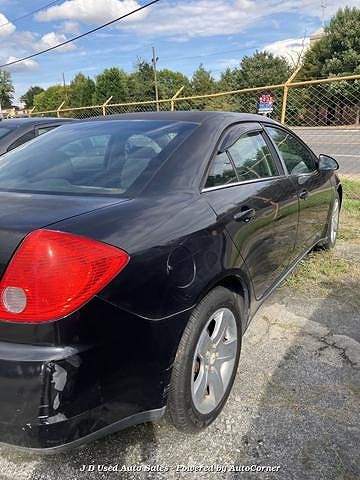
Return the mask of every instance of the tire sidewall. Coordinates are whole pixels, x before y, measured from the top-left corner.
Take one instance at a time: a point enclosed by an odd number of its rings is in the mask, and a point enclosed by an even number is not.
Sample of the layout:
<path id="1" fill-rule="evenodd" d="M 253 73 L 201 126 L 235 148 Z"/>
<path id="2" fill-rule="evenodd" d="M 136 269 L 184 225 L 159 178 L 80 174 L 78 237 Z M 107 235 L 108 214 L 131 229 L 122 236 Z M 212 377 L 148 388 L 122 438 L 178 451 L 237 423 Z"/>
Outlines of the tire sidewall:
<path id="1" fill-rule="evenodd" d="M 330 215 L 330 219 L 328 229 L 327 240 L 328 248 L 332 250 L 335 246 L 337 239 L 339 228 L 340 207 L 340 199 L 338 193 L 336 193 L 335 196 L 334 200 L 332 204 Z M 333 220 L 333 210 L 337 200 L 338 204 L 338 227 L 336 233 L 335 239 L 333 241 L 331 237 L 331 236 Z"/>

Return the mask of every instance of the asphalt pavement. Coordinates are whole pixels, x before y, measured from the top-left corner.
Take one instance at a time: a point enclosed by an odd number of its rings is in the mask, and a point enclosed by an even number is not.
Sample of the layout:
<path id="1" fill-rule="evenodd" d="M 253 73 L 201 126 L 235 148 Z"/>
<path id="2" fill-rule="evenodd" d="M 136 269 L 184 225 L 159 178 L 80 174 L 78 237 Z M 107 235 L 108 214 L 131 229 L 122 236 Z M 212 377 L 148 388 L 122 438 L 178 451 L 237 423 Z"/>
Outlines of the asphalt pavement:
<path id="1" fill-rule="evenodd" d="M 349 174 L 360 174 L 360 129 L 352 128 L 347 129 L 341 128 L 329 128 L 323 127 L 313 128 L 291 127 L 314 151 L 317 154 L 323 153 L 334 157 L 338 162 L 340 166 L 340 173 Z"/>

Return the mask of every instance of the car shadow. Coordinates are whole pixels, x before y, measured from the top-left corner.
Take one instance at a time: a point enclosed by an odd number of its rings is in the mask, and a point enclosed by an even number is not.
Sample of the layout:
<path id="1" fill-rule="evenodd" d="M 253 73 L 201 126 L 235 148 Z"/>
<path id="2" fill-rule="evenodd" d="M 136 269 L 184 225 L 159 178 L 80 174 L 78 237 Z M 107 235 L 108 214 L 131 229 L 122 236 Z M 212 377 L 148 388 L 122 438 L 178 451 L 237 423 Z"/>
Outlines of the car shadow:
<path id="1" fill-rule="evenodd" d="M 1 453 L 11 459 L 12 466 L 25 465 L 29 466 L 29 471 L 24 473 L 24 478 L 34 480 L 47 479 L 55 480 L 60 479 L 64 480 L 80 478 L 88 479 L 113 478 L 137 478 L 137 473 L 120 471 L 123 466 L 129 467 L 141 464 L 155 464 L 154 457 L 157 450 L 157 442 L 155 432 L 157 425 L 152 423 L 147 423 L 124 430 L 70 451 L 52 455 L 46 454 L 35 454 L 3 448 Z M 117 464 L 119 472 L 105 470 L 110 466 L 115 468 Z M 143 472 L 141 478 L 145 479 L 154 477 L 149 477 Z M 16 478 L 15 474 L 4 478 Z M 20 473 L 19 478 L 23 478 Z M 0 478 L 3 478 L 0 472 Z"/>

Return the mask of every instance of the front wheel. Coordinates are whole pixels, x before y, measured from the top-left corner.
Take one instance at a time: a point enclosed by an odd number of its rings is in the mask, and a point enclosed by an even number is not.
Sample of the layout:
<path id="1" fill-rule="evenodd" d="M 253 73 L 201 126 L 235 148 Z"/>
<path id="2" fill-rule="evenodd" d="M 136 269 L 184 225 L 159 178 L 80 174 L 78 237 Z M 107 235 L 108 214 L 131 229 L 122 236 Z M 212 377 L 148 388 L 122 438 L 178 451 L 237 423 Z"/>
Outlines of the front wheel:
<path id="1" fill-rule="evenodd" d="M 327 237 L 325 241 L 321 246 L 323 249 L 330 250 L 335 247 L 335 243 L 336 243 L 339 226 L 340 206 L 340 199 L 338 194 L 336 191 L 335 198 L 333 204 L 327 233 Z"/>
<path id="2" fill-rule="evenodd" d="M 171 421 L 179 429 L 190 432 L 195 432 L 203 429 L 215 420 L 224 406 L 231 390 L 236 374 L 241 346 L 241 335 L 242 299 L 232 292 L 222 287 L 215 287 L 198 305 L 194 310 L 181 338 L 173 368 L 169 395 L 168 410 Z"/>

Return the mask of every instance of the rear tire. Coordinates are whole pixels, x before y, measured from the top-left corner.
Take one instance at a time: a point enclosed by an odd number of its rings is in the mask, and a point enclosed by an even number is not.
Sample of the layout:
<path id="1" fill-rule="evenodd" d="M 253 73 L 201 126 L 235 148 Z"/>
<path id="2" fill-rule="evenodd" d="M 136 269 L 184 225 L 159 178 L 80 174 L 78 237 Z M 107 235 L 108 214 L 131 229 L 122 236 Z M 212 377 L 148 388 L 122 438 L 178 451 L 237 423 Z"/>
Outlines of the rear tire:
<path id="1" fill-rule="evenodd" d="M 194 309 L 180 341 L 173 368 L 169 393 L 168 406 L 168 413 L 170 420 L 178 429 L 189 432 L 197 432 L 205 428 L 213 422 L 223 409 L 231 390 L 236 374 L 241 348 L 243 305 L 242 298 L 224 287 L 215 287 Z"/>

